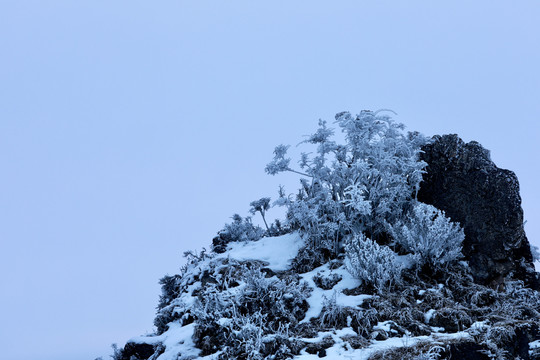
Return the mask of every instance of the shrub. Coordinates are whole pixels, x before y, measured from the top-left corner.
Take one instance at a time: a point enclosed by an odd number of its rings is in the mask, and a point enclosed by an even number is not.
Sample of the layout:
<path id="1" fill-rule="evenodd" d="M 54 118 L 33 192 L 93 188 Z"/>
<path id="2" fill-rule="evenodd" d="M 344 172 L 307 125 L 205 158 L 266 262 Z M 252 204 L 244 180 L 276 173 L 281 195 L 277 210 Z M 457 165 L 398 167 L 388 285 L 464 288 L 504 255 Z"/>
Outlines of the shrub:
<path id="1" fill-rule="evenodd" d="M 253 225 L 250 217 L 242 218 L 240 215 L 236 214 L 232 216 L 233 222 L 225 225 L 224 229 L 218 232 L 218 235 L 213 240 L 212 250 L 217 253 L 222 253 L 226 251 L 226 245 L 231 242 L 252 241 L 256 241 L 263 237 L 264 233 L 264 230 L 257 226 Z"/>
<path id="2" fill-rule="evenodd" d="M 255 312 L 254 314 L 243 316 L 241 315 L 237 315 L 227 324 L 229 336 L 227 343 L 229 344 L 227 351 L 223 354 L 226 359 L 232 358 L 242 360 L 262 360 L 263 358 L 262 352 L 264 344 L 263 341 L 264 334 L 266 330 L 265 323 L 265 316 L 259 312 Z"/>
<path id="3" fill-rule="evenodd" d="M 422 266 L 427 264 L 436 269 L 445 268 L 451 263 L 461 258 L 461 247 L 465 236 L 463 231 L 458 224 L 450 221 L 443 212 L 437 209 L 433 206 L 418 202 L 415 202 L 409 218 L 404 221 L 398 221 L 395 225 L 390 227 L 390 231 L 396 242 L 409 252 L 414 253 L 416 264 Z"/>
<path id="4" fill-rule="evenodd" d="M 345 306 L 337 304 L 336 297 L 336 293 L 334 292 L 331 298 L 324 298 L 323 304 L 323 308 L 319 319 L 321 326 L 328 327 L 337 329 L 341 329 L 345 327 L 350 326 L 351 319 L 350 315 L 351 309 Z"/>
<path id="5" fill-rule="evenodd" d="M 421 341 L 414 345 L 392 348 L 380 351 L 369 357 L 369 360 L 434 360 L 441 359 L 441 354 L 444 352 L 445 348 L 442 343 L 433 343 L 426 341 Z"/>
<path id="6" fill-rule="evenodd" d="M 379 245 L 374 241 L 361 234 L 351 238 L 346 245 L 346 267 L 352 276 L 373 287 L 376 291 L 380 293 L 390 288 L 400 280 L 401 270 L 401 265 L 397 262 L 396 255 L 389 247 Z"/>
<path id="7" fill-rule="evenodd" d="M 295 325 L 304 317 L 308 307 L 307 300 L 310 290 L 304 282 L 300 283 L 297 278 L 291 276 L 287 276 L 282 279 L 275 277 L 266 277 L 264 272 L 259 269 L 246 269 L 243 274 L 242 280 L 245 284 L 236 297 L 236 307 L 241 314 L 252 314 L 258 311 L 262 312 L 266 316 L 267 326 L 275 331 L 285 324 Z"/>
<path id="8" fill-rule="evenodd" d="M 269 349 L 265 341 L 269 337 L 281 336 L 289 327 L 293 327 L 304 317 L 308 307 L 306 299 L 309 295 L 310 290 L 304 282 L 300 282 L 300 277 L 285 276 L 281 279 L 275 276 L 269 277 L 260 267 L 258 263 L 238 264 L 234 265 L 234 271 L 230 274 L 220 274 L 224 268 L 216 262 L 209 265 L 207 272 L 217 281 L 207 283 L 198 294 L 197 300 L 190 311 L 195 321 L 195 328 L 194 339 L 196 346 L 202 350 L 202 355 L 207 355 L 215 353 L 219 350 L 223 350 L 221 356 L 225 358 L 246 359 L 254 360 L 264 358 L 263 353 Z M 232 276 L 240 284 L 234 287 L 225 286 Z M 285 348 L 280 349 L 284 352 Z"/>

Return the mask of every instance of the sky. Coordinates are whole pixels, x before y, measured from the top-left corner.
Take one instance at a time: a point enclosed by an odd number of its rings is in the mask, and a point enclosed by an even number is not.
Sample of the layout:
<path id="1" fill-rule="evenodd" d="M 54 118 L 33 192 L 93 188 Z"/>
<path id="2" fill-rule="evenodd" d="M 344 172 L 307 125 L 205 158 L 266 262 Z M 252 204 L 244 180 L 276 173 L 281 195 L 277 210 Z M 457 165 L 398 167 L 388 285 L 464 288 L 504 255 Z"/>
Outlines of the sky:
<path id="1" fill-rule="evenodd" d="M 154 331 L 152 323 L 160 292 L 159 278 L 179 272 L 185 250 L 208 248 L 212 239 L 234 213 L 248 215 L 249 202 L 264 196 L 276 197 L 280 183 L 291 193 L 296 190 L 298 178 L 291 173 L 274 177 L 264 174 L 264 166 L 271 160 L 273 148 L 280 143 L 295 145 L 316 128 L 318 119 L 332 120 L 336 112 L 388 108 L 399 114 L 394 119 L 426 135 L 457 133 L 466 141 L 476 140 L 486 147 L 497 165 L 514 171 L 519 178 L 528 238 L 533 244 L 540 245 L 539 201 L 540 137 L 540 3 L 536 1 L 317 1 L 210 1 L 0 0 L 0 302 L 0 346 L 5 360 L 75 360 L 108 358 L 111 343 L 124 344 L 129 338 Z M 269 210 L 268 217 L 280 215 L 276 210 Z"/>

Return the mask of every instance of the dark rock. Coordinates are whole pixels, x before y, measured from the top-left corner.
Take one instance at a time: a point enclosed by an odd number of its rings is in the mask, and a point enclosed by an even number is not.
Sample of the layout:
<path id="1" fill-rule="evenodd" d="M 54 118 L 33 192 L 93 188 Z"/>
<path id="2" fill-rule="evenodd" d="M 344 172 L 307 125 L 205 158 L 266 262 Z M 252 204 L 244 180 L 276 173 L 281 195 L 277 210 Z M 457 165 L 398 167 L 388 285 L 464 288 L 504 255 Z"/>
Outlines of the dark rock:
<path id="1" fill-rule="evenodd" d="M 122 355 L 121 360 L 145 360 L 149 358 L 154 354 L 155 350 L 153 345 L 141 343 L 136 343 L 128 342 L 122 351 Z"/>
<path id="2" fill-rule="evenodd" d="M 538 289 L 540 282 L 534 270 L 533 261 L 529 243 L 525 235 L 518 180 L 512 171 L 498 168 L 490 159 L 489 152 L 476 142 L 465 143 L 456 135 L 434 136 L 432 142 L 424 146 L 421 158 L 428 164 L 418 196 L 419 201 L 433 205 L 447 214 L 452 220 L 460 223 L 466 235 L 463 246 L 463 253 L 469 262 L 475 281 L 494 286 L 502 282 L 504 278 L 511 277 L 522 280 L 530 287 Z"/>
<path id="3" fill-rule="evenodd" d="M 488 360 L 493 359 L 485 353 L 486 348 L 480 345 L 473 342 L 460 342 L 458 343 L 453 343 L 449 344 L 447 348 L 440 355 L 440 359 L 449 359 L 472 360 Z"/>
<path id="4" fill-rule="evenodd" d="M 213 238 L 212 243 L 212 250 L 216 253 L 224 253 L 227 249 L 227 245 L 231 240 L 226 236 L 222 234 L 218 234 L 217 236 Z"/>
<path id="5" fill-rule="evenodd" d="M 329 336 L 323 338 L 321 342 L 315 343 L 311 343 L 306 346 L 306 352 L 310 354 L 318 354 L 319 357 L 323 357 L 326 356 L 326 349 L 330 348 L 331 347 L 335 344 L 334 340 Z"/>
<path id="6" fill-rule="evenodd" d="M 408 331 L 414 336 L 427 336 L 431 335 L 431 331 L 429 327 L 417 321 L 412 321 L 414 322 L 409 323 L 405 326 Z"/>
<path id="7" fill-rule="evenodd" d="M 376 331 L 371 335 L 372 339 L 373 339 L 377 341 L 383 341 L 388 339 L 388 336 L 386 332 L 384 331 Z"/>
<path id="8" fill-rule="evenodd" d="M 513 330 L 514 334 L 511 338 L 502 345 L 507 354 L 511 356 L 516 359 L 520 358 L 525 360 L 533 358 L 535 357 L 531 357 L 532 353 L 533 352 L 529 353 L 529 343 L 534 341 L 540 339 L 540 330 L 537 324 L 531 323 L 524 323 L 516 325 Z"/>
<path id="9" fill-rule="evenodd" d="M 276 274 L 272 269 L 268 268 L 262 268 L 259 270 L 265 274 L 265 278 L 270 278 L 274 276 L 276 276 Z"/>

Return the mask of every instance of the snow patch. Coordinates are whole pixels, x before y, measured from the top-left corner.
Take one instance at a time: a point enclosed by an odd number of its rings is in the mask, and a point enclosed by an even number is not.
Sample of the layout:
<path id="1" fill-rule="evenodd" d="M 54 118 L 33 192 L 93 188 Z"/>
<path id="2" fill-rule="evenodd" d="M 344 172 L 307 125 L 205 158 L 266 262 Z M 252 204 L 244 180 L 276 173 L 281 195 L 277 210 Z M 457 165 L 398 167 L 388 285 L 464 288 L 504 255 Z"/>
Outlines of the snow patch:
<path id="1" fill-rule="evenodd" d="M 128 342 L 153 345 L 161 343 L 165 346 L 165 351 L 155 360 L 178 360 L 193 357 L 198 357 L 200 350 L 196 348 L 192 340 L 195 324 L 193 323 L 182 327 L 179 323 L 173 322 L 168 324 L 169 330 L 158 336 L 143 336 L 132 338 Z"/>
<path id="2" fill-rule="evenodd" d="M 309 308 L 304 318 L 300 323 L 307 323 L 312 318 L 318 317 L 323 309 L 323 305 L 325 301 L 334 297 L 337 305 L 352 307 L 358 307 L 367 299 L 372 298 L 372 295 L 360 294 L 362 295 L 349 296 L 342 293 L 343 289 L 350 289 L 358 287 L 361 283 L 360 281 L 353 278 L 344 266 L 331 270 L 328 264 L 325 264 L 309 272 L 300 275 L 303 279 L 313 290 L 308 300 Z M 313 277 L 318 274 L 323 276 L 327 276 L 333 274 L 341 275 L 342 280 L 340 280 L 331 290 L 324 290 L 316 286 L 314 282 Z"/>
<path id="3" fill-rule="evenodd" d="M 428 324 L 433 316 L 437 310 L 431 309 L 424 314 L 425 323 Z"/>
<path id="4" fill-rule="evenodd" d="M 355 335 L 355 332 L 348 327 L 338 331 L 319 333 L 314 342 L 320 341 L 324 337 L 330 335 L 335 342 L 334 345 L 326 350 L 327 355 L 324 359 L 331 360 L 353 359 L 356 360 L 367 360 L 373 355 L 378 352 L 387 351 L 391 349 L 416 346 L 420 341 L 427 341 L 431 342 L 448 340 L 463 339 L 469 339 L 470 335 L 465 332 L 461 332 L 449 334 L 438 334 L 430 336 L 425 336 L 411 337 L 407 336 L 390 338 L 382 341 L 373 341 L 368 347 L 361 349 L 352 349 L 349 344 L 342 339 L 345 335 Z M 303 350 L 300 355 L 295 356 L 294 359 L 299 360 L 315 360 L 320 358 L 315 354 L 308 354 Z M 306 341 L 309 339 L 301 339 Z"/>
<path id="5" fill-rule="evenodd" d="M 215 259 L 224 258 L 228 257 L 234 259 L 242 261 L 251 260 L 259 260 L 265 262 L 269 268 L 275 271 L 282 271 L 287 270 L 290 265 L 291 260 L 295 257 L 300 249 L 304 244 L 304 240 L 301 239 L 300 235 L 295 233 L 274 237 L 269 237 L 263 238 L 257 241 L 252 241 L 244 243 L 238 242 L 230 243 L 226 252 L 215 257 Z"/>
<path id="6" fill-rule="evenodd" d="M 529 343 L 529 355 L 533 356 L 534 355 L 539 355 L 540 353 L 540 340 L 536 340 L 534 341 Z"/>
<path id="7" fill-rule="evenodd" d="M 385 321 L 383 322 L 378 322 L 373 328 L 374 330 L 378 330 L 388 332 L 392 331 L 391 330 L 391 326 L 393 323 L 393 321 Z"/>

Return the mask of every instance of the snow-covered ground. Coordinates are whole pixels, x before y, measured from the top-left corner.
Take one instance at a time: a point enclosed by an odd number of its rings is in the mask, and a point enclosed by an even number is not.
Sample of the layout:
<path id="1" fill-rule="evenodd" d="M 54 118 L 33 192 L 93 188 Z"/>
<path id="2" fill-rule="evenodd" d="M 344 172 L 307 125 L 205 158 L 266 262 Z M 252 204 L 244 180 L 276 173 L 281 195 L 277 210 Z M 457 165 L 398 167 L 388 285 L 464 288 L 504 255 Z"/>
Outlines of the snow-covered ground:
<path id="1" fill-rule="evenodd" d="M 305 243 L 298 234 L 294 233 L 276 237 L 268 237 L 252 242 L 230 243 L 226 252 L 205 260 L 197 266 L 202 268 L 211 262 L 226 259 L 234 259 L 239 261 L 254 260 L 260 261 L 273 271 L 283 271 L 287 269 L 291 261 Z M 128 342 L 139 344 L 161 344 L 165 346 L 165 351 L 155 360 L 169 360 L 186 359 L 194 357 L 201 359 L 215 359 L 220 354 L 215 354 L 205 357 L 198 357 L 201 351 L 196 348 L 192 339 L 195 327 L 194 323 L 182 326 L 177 322 L 172 322 L 168 324 L 168 330 L 158 336 L 140 336 L 132 338 Z M 201 283 L 197 282 L 189 286 L 188 291 L 173 301 L 178 308 L 193 306 L 197 298 L 191 295 L 194 290 L 201 287 Z M 180 359 L 177 354 L 181 354 Z"/>
<path id="2" fill-rule="evenodd" d="M 230 243 L 226 252 L 218 255 L 215 259 L 224 258 L 230 258 L 242 261 L 247 260 L 257 260 L 265 262 L 269 268 L 275 271 L 283 271 L 287 269 L 291 261 L 297 254 L 299 250 L 305 243 L 297 233 L 293 233 L 275 237 L 269 237 L 263 238 L 257 241 L 244 243 Z"/>
<path id="3" fill-rule="evenodd" d="M 342 290 L 355 288 L 359 286 L 361 282 L 352 278 L 343 265 L 332 270 L 328 263 L 309 272 L 299 275 L 313 290 L 308 300 L 309 308 L 303 322 L 308 322 L 311 318 L 319 316 L 323 308 L 324 302 L 332 298 L 339 305 L 350 307 L 360 306 L 364 300 L 369 299 L 373 295 L 345 295 Z M 253 242 L 229 244 L 226 252 L 205 260 L 199 266 L 203 267 L 212 262 L 227 259 L 233 259 L 241 261 L 256 260 L 264 262 L 266 266 L 275 271 L 285 271 L 304 243 L 299 234 L 289 234 L 284 236 L 266 238 Z M 451 334 L 435 333 L 429 336 L 408 336 L 392 337 L 382 341 L 371 340 L 367 347 L 360 349 L 353 349 L 348 342 L 344 341 L 345 337 L 358 335 L 352 328 L 348 327 L 340 330 L 321 332 L 314 338 L 304 338 L 300 340 L 310 343 L 316 343 L 327 337 L 331 337 L 335 344 L 326 350 L 326 359 L 330 360 L 347 359 L 366 360 L 375 353 L 391 349 L 412 346 L 422 341 L 439 341 L 462 338 L 471 338 L 468 332 L 460 332 Z M 182 327 L 179 322 L 171 322 L 166 332 L 158 336 L 141 336 L 130 339 L 131 343 L 161 344 L 165 346 L 165 350 L 156 360 L 171 360 L 195 358 L 202 359 L 217 359 L 219 353 L 199 358 L 200 350 L 196 348 L 192 339 L 195 327 L 194 323 Z M 180 307 L 190 307 L 195 303 L 196 297 L 191 295 L 194 290 L 201 287 L 201 282 L 196 282 L 189 287 L 188 291 L 173 302 Z M 316 286 L 314 276 L 328 277 L 334 274 L 340 279 L 332 289 L 324 290 Z M 318 354 L 309 354 L 304 350 L 294 358 L 300 360 L 312 360 L 319 359 Z M 390 331 L 390 322 L 383 322 L 376 325 L 374 330 Z M 536 351 L 540 346 L 538 341 L 530 344 L 531 351 Z M 430 309 L 425 315 L 426 319 L 431 317 L 435 311 Z M 437 287 L 426 291 L 437 291 Z"/>

